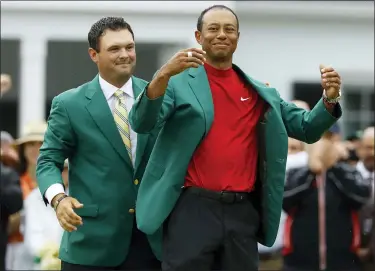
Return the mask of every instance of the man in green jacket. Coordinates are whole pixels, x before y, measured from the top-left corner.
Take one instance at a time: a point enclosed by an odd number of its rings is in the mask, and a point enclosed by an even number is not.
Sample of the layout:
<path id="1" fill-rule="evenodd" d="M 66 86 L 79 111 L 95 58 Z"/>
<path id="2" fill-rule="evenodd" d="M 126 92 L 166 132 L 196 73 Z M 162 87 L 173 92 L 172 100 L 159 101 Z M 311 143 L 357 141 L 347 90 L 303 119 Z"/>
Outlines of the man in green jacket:
<path id="1" fill-rule="evenodd" d="M 40 190 L 46 203 L 50 203 L 56 211 L 57 218 L 65 231 L 61 242 L 59 255 L 62 261 L 62 270 L 68 271 L 81 270 L 151 270 L 160 269 L 162 231 L 147 236 L 137 229 L 135 218 L 135 205 L 139 186 L 150 154 L 158 133 L 158 128 L 145 135 L 137 135 L 129 126 L 127 113 L 133 105 L 135 98 L 148 83 L 132 75 L 135 67 L 136 57 L 133 29 L 122 18 L 108 17 L 100 20 L 93 25 L 88 35 L 90 57 L 97 64 L 99 73 L 92 81 L 70 90 L 66 91 L 54 98 L 48 122 L 48 127 L 37 164 L 37 179 Z M 61 174 L 66 157 L 69 161 L 69 197 L 64 192 Z"/>
<path id="2" fill-rule="evenodd" d="M 136 132 L 146 134 L 159 125 L 163 125 L 147 165 L 139 191 L 136 209 L 137 224 L 140 230 L 148 234 L 156 232 L 164 225 L 163 257 L 162 270 L 258 270 L 257 241 L 271 247 L 277 235 L 283 196 L 288 136 L 309 143 L 315 142 L 341 115 L 339 103 L 340 76 L 331 68 L 320 67 L 324 96 L 310 112 L 283 101 L 275 89 L 253 79 L 232 63 L 232 56 L 237 46 L 239 35 L 238 18 L 232 10 L 220 5 L 206 9 L 199 17 L 195 36 L 202 49 L 194 48 L 180 51 L 163 66 L 150 83 L 138 97 L 129 117 L 131 126 Z"/>

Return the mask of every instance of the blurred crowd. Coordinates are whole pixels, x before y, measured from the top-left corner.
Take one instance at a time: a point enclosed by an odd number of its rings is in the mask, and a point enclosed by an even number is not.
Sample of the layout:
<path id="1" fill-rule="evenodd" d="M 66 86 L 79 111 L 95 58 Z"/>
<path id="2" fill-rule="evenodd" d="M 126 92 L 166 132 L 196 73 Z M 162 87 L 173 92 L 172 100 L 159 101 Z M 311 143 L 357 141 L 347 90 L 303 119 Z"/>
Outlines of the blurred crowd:
<path id="1" fill-rule="evenodd" d="M 283 210 L 277 239 L 273 247 L 269 248 L 259 245 L 260 270 L 366 270 L 375 270 L 374 183 L 374 127 L 363 127 L 363 131 L 352 131 L 352 135 L 343 139 L 340 126 L 336 123 L 316 144 L 308 145 L 294 139 L 289 139 Z M 7 270 L 54 270 L 59 269 L 58 251 L 62 230 L 55 216 L 54 210 L 45 204 L 38 188 L 35 175 L 36 163 L 47 126 L 45 121 L 36 120 L 24 127 L 22 135 L 15 139 L 7 131 L 1 131 L 1 210 L 0 269 L 5 265 Z M 1 96 L 11 88 L 11 76 L 1 74 Z M 68 161 L 66 161 L 63 176 L 66 187 L 68 187 Z M 292 101 L 298 106 L 309 110 L 308 105 L 302 101 Z M 17 190 L 21 201 L 17 203 Z"/>
<path id="2" fill-rule="evenodd" d="M 39 154 L 39 149 L 42 144 L 47 126 L 45 121 L 36 120 L 24 127 L 22 136 L 16 139 L 6 131 L 1 131 L 1 207 L 0 270 L 4 270 L 4 266 L 9 270 L 58 270 L 60 265 L 58 257 L 58 250 L 63 231 L 58 222 L 53 209 L 45 205 L 38 188 L 36 178 L 36 165 Z M 12 86 L 11 77 L 7 75 L 1 75 L 1 95 L 7 92 Z M 62 176 L 66 187 L 68 187 L 68 164 L 66 160 Z M 17 199 L 19 194 L 20 200 Z"/>
<path id="3" fill-rule="evenodd" d="M 374 200 L 374 127 L 366 127 L 361 131 L 353 131 L 350 136 L 343 138 L 339 124 L 334 124 L 317 143 L 310 145 L 305 144 L 289 137 L 288 148 L 287 172 L 285 181 L 283 211 L 281 218 L 277 240 L 271 249 L 259 245 L 260 261 L 260 270 L 283 270 L 287 271 L 310 270 L 362 270 L 366 271 L 375 270 L 375 253 Z M 292 101 L 298 106 L 309 110 L 308 105 L 302 101 Z"/>

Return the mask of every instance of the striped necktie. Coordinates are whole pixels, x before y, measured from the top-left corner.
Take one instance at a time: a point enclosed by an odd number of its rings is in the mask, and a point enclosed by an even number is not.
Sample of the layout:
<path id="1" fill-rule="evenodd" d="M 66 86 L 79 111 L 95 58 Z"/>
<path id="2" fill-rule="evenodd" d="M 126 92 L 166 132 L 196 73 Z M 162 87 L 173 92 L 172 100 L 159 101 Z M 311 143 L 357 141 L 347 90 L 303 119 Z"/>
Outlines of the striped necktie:
<path id="1" fill-rule="evenodd" d="M 125 104 L 125 93 L 121 90 L 120 89 L 116 91 L 114 95 L 116 98 L 115 106 L 113 112 L 115 122 L 118 130 L 124 143 L 130 158 L 131 160 L 132 156 L 131 148 L 130 133 L 130 128 L 128 118 L 128 113 Z"/>

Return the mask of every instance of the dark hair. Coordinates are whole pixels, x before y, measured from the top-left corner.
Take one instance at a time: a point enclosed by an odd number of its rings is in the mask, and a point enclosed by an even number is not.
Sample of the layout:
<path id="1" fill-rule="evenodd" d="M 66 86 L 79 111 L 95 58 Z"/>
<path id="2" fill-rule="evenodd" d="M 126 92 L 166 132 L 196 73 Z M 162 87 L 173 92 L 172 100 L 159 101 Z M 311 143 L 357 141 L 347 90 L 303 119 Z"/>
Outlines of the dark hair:
<path id="1" fill-rule="evenodd" d="M 123 18 L 119 17 L 105 17 L 93 24 L 88 34 L 88 40 L 89 46 L 98 52 L 99 52 L 99 40 L 100 38 L 107 29 L 116 30 L 121 30 L 126 29 L 132 34 L 133 40 L 134 38 L 134 34 L 131 27 Z"/>
<path id="2" fill-rule="evenodd" d="M 215 9 L 222 9 L 230 11 L 235 17 L 237 22 L 237 26 L 239 30 L 239 21 L 237 16 L 233 10 L 228 7 L 224 5 L 214 5 L 210 7 L 209 7 L 201 12 L 201 13 L 198 19 L 197 24 L 197 29 L 198 31 L 202 31 L 203 19 L 204 15 L 209 11 Z"/>

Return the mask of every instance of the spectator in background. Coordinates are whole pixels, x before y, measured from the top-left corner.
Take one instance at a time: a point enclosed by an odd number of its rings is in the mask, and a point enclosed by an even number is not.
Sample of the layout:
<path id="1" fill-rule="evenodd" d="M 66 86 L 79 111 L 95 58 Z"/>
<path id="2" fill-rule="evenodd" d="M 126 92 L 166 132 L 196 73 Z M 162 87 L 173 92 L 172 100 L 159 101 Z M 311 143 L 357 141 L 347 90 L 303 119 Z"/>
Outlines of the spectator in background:
<path id="1" fill-rule="evenodd" d="M 21 210 L 23 202 L 22 201 L 22 193 L 19 182 L 19 177 L 16 171 L 10 167 L 4 165 L 1 160 L 1 164 L 0 195 L 0 270 L 5 270 L 5 260 L 8 237 L 8 220 L 9 216 Z M 1 157 L 2 159 L 4 154 L 1 150 Z"/>
<path id="2" fill-rule="evenodd" d="M 361 161 L 357 165 L 357 170 L 361 173 L 363 178 L 367 180 L 371 183 L 371 197 L 361 211 L 362 239 L 361 249 L 359 255 L 362 259 L 365 271 L 371 271 L 375 270 L 375 223 L 374 219 L 375 209 L 375 194 L 374 174 L 375 153 L 374 146 L 375 142 L 374 133 L 375 132 L 374 127 L 370 127 L 364 130 L 360 144 Z"/>
<path id="3" fill-rule="evenodd" d="M 351 134 L 347 137 L 345 142 L 349 149 L 353 149 L 358 150 L 360 146 L 361 139 L 363 131 L 356 131 L 355 133 Z"/>
<path id="4" fill-rule="evenodd" d="M 37 260 L 34 266 L 34 270 L 40 270 L 39 259 L 42 250 L 47 246 L 51 245 L 59 248 L 63 232 L 63 228 L 60 225 L 53 209 L 51 208 L 47 208 L 44 203 L 43 198 L 38 188 L 34 188 L 24 202 L 25 216 L 25 244 L 27 252 L 32 258 Z M 68 160 L 65 160 L 64 167 L 62 174 L 65 189 L 68 189 Z"/>
<path id="5" fill-rule="evenodd" d="M 0 134 L 1 140 L 1 150 L 3 155 L 2 160 L 2 161 L 5 165 L 17 170 L 18 168 L 19 159 L 18 158 L 18 154 L 14 148 L 14 140 L 12 136 L 7 132 L 5 131 L 1 131 L 1 136 Z"/>
<path id="6" fill-rule="evenodd" d="M 12 136 L 8 133 L 2 130 L 1 135 L 1 172 L 0 187 L 0 270 L 6 270 L 6 265 L 7 245 L 8 241 L 9 229 L 17 227 L 17 221 L 15 221 L 15 226 L 10 225 L 9 218 L 11 217 L 22 209 L 22 192 L 19 181 L 19 177 L 15 169 L 17 166 L 18 160 L 17 155 L 11 147 L 13 140 Z M 9 75 L 1 74 L 1 96 L 11 88 L 11 79 Z"/>
<path id="7" fill-rule="evenodd" d="M 357 253 L 359 247 L 360 233 L 358 211 L 368 199 L 370 192 L 369 183 L 364 181 L 354 167 L 349 167 L 346 163 L 340 162 L 342 153 L 339 146 L 335 144 L 338 137 L 335 133 L 338 129 L 333 127 L 320 141 L 309 148 L 309 166 L 288 170 L 284 196 L 283 208 L 288 215 L 284 235 L 284 271 L 314 271 L 319 270 L 342 271 L 360 271 L 361 267 Z"/>
<path id="8" fill-rule="evenodd" d="M 18 149 L 18 155 L 20 164 L 19 168 L 20 174 L 20 183 L 22 190 L 24 200 L 26 199 L 33 189 L 37 187 L 35 173 L 37 159 L 39 155 L 39 149 L 42 144 L 47 125 L 45 121 L 34 121 L 36 122 L 31 122 L 25 127 L 23 135 L 15 142 Z M 26 252 L 24 244 L 24 238 L 23 231 L 25 226 L 24 223 L 24 215 L 22 211 L 12 216 L 12 224 L 16 226 L 9 238 L 9 248 L 7 254 L 7 265 L 10 270 L 30 269 L 33 265 L 33 260 Z"/>

